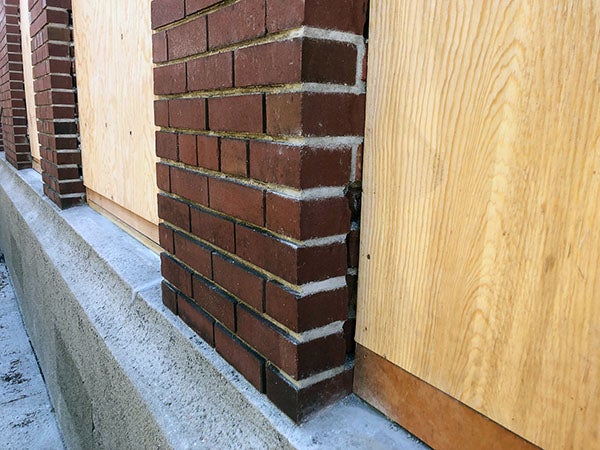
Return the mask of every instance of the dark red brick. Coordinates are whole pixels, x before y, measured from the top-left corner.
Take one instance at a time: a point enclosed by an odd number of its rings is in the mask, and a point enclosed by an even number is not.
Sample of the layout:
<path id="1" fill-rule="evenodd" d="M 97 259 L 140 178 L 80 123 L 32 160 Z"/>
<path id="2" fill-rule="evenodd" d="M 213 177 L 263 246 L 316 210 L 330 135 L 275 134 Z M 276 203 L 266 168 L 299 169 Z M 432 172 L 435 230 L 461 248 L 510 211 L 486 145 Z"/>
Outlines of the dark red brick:
<path id="1" fill-rule="evenodd" d="M 153 60 L 155 63 L 162 62 L 166 61 L 168 59 L 167 52 L 167 47 L 166 32 L 163 31 L 155 34 L 152 36 L 153 54 Z"/>
<path id="2" fill-rule="evenodd" d="M 239 140 L 222 138 L 221 141 L 220 151 L 221 159 L 221 171 L 234 175 L 247 176 L 248 172 L 248 143 L 244 140 Z"/>
<path id="3" fill-rule="evenodd" d="M 157 163 L 156 166 L 157 181 L 157 185 L 159 189 L 165 191 L 170 192 L 170 175 L 169 166 L 165 164 L 161 163 Z"/>
<path id="4" fill-rule="evenodd" d="M 300 285 L 310 281 L 315 281 L 322 280 L 333 277 L 337 277 L 345 275 L 346 271 L 347 252 L 345 243 L 333 244 L 324 246 L 310 247 L 302 247 L 298 249 L 298 279 Z"/>
<path id="5" fill-rule="evenodd" d="M 184 0 L 153 0 L 151 4 L 151 14 L 152 28 L 154 29 L 183 18 L 185 13 L 184 8 Z M 32 30 L 32 35 L 34 34 Z"/>
<path id="6" fill-rule="evenodd" d="M 159 242 L 161 247 L 169 253 L 174 254 L 174 235 L 173 230 L 167 227 L 164 222 L 159 224 Z"/>
<path id="7" fill-rule="evenodd" d="M 219 140 L 217 137 L 209 136 L 203 136 L 199 135 L 197 138 L 197 156 L 198 166 L 217 171 L 219 170 Z"/>
<path id="8" fill-rule="evenodd" d="M 202 16 L 191 21 L 187 22 L 167 31 L 168 53 L 169 60 L 177 59 L 204 52 L 207 48 L 206 35 L 206 17 Z"/>
<path id="9" fill-rule="evenodd" d="M 186 0 L 186 14 L 188 15 L 192 13 L 196 12 L 214 5 L 218 3 L 223 0 Z"/>
<path id="10" fill-rule="evenodd" d="M 192 165 L 197 165 L 197 159 L 196 135 L 186 134 L 181 134 L 178 136 L 179 154 L 179 161 L 185 164 Z"/>
<path id="11" fill-rule="evenodd" d="M 189 209 L 188 205 L 165 195 L 159 194 L 158 199 L 158 213 L 160 218 L 174 225 L 187 231 L 190 231 Z"/>
<path id="12" fill-rule="evenodd" d="M 302 65 L 302 43 L 299 39 L 271 43 L 239 49 L 235 53 L 235 85 L 239 87 L 257 85 L 263 85 L 296 83 L 301 81 Z"/>
<path id="13" fill-rule="evenodd" d="M 307 82 L 330 83 L 338 83 L 350 85 L 354 85 L 356 81 L 357 53 L 357 49 L 354 45 L 346 43 L 334 41 L 315 39 L 307 39 L 303 41 L 302 52 L 302 81 Z"/>
<path id="14" fill-rule="evenodd" d="M 230 296 L 198 277 L 194 277 L 193 281 L 194 301 L 217 320 L 233 332 L 236 328 L 235 311 L 235 306 L 236 302 Z"/>
<path id="15" fill-rule="evenodd" d="M 266 25 L 269 33 L 271 33 L 287 29 L 299 27 L 304 23 L 304 16 L 305 0 L 269 0 L 267 3 L 267 18 Z"/>
<path id="16" fill-rule="evenodd" d="M 233 86 L 232 73 L 232 52 L 207 56 L 192 60 L 187 63 L 188 91 L 198 91 L 225 88 Z"/>
<path id="17" fill-rule="evenodd" d="M 162 292 L 162 300 L 164 305 L 168 308 L 175 314 L 177 314 L 177 295 L 175 290 L 167 283 L 163 280 L 161 284 Z"/>
<path id="18" fill-rule="evenodd" d="M 206 118 L 205 99 L 199 98 L 193 98 L 189 99 L 175 99 L 169 101 L 169 111 L 170 127 L 200 130 L 204 130 L 206 125 Z"/>
<path id="19" fill-rule="evenodd" d="M 259 391 L 264 392 L 264 372 L 265 362 L 263 358 L 229 332 L 224 328 L 217 324 L 214 329 L 215 339 L 215 346 L 217 350 L 223 357 L 227 361 L 234 367 Z"/>
<path id="20" fill-rule="evenodd" d="M 190 271 L 174 260 L 166 253 L 161 253 L 161 272 L 164 278 L 166 279 L 178 289 L 186 295 L 191 297 L 192 291 L 192 275 Z"/>
<path id="21" fill-rule="evenodd" d="M 263 190 L 248 186 L 234 183 L 223 179 L 211 178 L 209 181 L 210 205 L 211 208 L 221 212 L 258 225 L 264 225 L 264 194 Z"/>
<path id="22" fill-rule="evenodd" d="M 191 225 L 192 233 L 200 238 L 213 244 L 231 253 L 235 252 L 234 228 L 234 224 L 218 216 L 196 208 L 191 208 Z"/>
<path id="23" fill-rule="evenodd" d="M 208 205 L 208 186 L 207 177 L 199 173 L 176 167 L 171 167 L 171 190 L 173 193 L 191 201 L 205 205 Z"/>
<path id="24" fill-rule="evenodd" d="M 174 236 L 175 256 L 197 272 L 210 278 L 212 277 L 211 251 L 207 248 L 180 233 L 175 233 Z"/>
<path id="25" fill-rule="evenodd" d="M 154 109 L 155 125 L 162 127 L 169 127 L 168 108 L 168 101 L 162 101 L 158 100 L 154 102 Z"/>
<path id="26" fill-rule="evenodd" d="M 208 18 L 209 47 L 211 49 L 224 46 L 228 44 L 237 43 L 256 37 L 261 36 L 265 34 L 265 0 L 244 0 L 210 14 Z"/>
<path id="27" fill-rule="evenodd" d="M 174 94 L 186 92 L 186 70 L 185 63 L 179 63 L 166 66 L 156 67 L 154 69 L 154 93 L 157 95 Z"/>
<path id="28" fill-rule="evenodd" d="M 244 268 L 231 259 L 215 253 L 213 255 L 213 280 L 225 289 L 258 311 L 263 311 L 263 304 L 264 280 L 256 273 Z"/>
<path id="29" fill-rule="evenodd" d="M 263 133 L 263 96 L 259 94 L 248 95 L 234 96 L 208 99 L 209 121 L 209 126 L 210 130 L 219 131 L 233 131 L 251 133 Z"/>
<path id="30" fill-rule="evenodd" d="M 210 345 L 214 347 L 214 335 L 213 331 L 214 325 L 214 319 L 204 312 L 200 307 L 196 305 L 189 299 L 184 297 L 180 297 L 178 303 L 178 312 L 183 321 L 205 341 Z"/>

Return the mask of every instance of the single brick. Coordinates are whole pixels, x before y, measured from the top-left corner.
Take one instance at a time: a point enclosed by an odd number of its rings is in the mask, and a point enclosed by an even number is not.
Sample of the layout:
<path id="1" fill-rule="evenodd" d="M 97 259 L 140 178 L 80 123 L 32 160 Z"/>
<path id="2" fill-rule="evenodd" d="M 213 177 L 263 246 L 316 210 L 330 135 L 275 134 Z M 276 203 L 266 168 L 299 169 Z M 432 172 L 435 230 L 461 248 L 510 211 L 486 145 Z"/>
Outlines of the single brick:
<path id="1" fill-rule="evenodd" d="M 300 285 L 311 281 L 323 280 L 329 278 L 343 276 L 347 270 L 347 250 L 344 242 L 324 246 L 308 247 L 302 247 L 298 249 L 298 279 Z"/>
<path id="2" fill-rule="evenodd" d="M 207 47 L 206 36 L 206 17 L 202 16 L 167 31 L 168 53 L 169 60 L 181 58 L 206 51 Z"/>
<path id="3" fill-rule="evenodd" d="M 179 134 L 178 137 L 179 157 L 179 161 L 185 164 L 192 165 L 197 165 L 197 159 L 196 135 L 186 134 Z"/>
<path id="4" fill-rule="evenodd" d="M 156 155 L 160 158 L 164 158 L 174 160 L 172 161 L 177 161 L 177 135 L 173 133 L 169 133 L 162 131 L 156 131 Z"/>
<path id="5" fill-rule="evenodd" d="M 175 256 L 197 272 L 207 277 L 211 278 L 212 274 L 211 251 L 206 247 L 194 241 L 180 233 L 175 232 L 174 237 Z"/>
<path id="6" fill-rule="evenodd" d="M 263 304 L 264 280 L 255 273 L 241 266 L 232 260 L 216 253 L 213 253 L 213 280 L 225 289 L 258 311 L 263 311 Z"/>
<path id="7" fill-rule="evenodd" d="M 155 29 L 166 24 L 182 19 L 184 16 L 184 0 L 153 0 L 151 4 L 151 16 L 152 28 Z M 32 29 L 32 36 L 34 34 Z"/>
<path id="8" fill-rule="evenodd" d="M 263 133 L 263 96 L 260 94 L 252 94 L 208 99 L 209 123 L 210 130 L 219 131 L 233 131 L 251 133 Z"/>
<path id="9" fill-rule="evenodd" d="M 191 229 L 193 234 L 202 239 L 211 243 L 231 253 L 235 252 L 234 228 L 234 224 L 220 217 L 202 210 L 192 207 L 191 210 Z"/>
<path id="10" fill-rule="evenodd" d="M 302 297 L 277 283 L 271 281 L 266 283 L 265 306 L 265 312 L 279 322 L 294 331 L 301 332 L 328 325 L 333 322 L 345 320 L 348 316 L 348 292 L 346 287 L 330 291 L 316 293 L 308 296 Z"/>
<path id="11" fill-rule="evenodd" d="M 175 94 L 186 92 L 186 70 L 185 63 L 180 63 L 159 67 L 154 67 L 154 92 L 156 95 Z"/>
<path id="12" fill-rule="evenodd" d="M 164 278 L 168 280 L 173 285 L 187 296 L 191 296 L 192 292 L 192 275 L 190 271 L 174 260 L 166 253 L 161 253 L 161 272 Z"/>
<path id="13" fill-rule="evenodd" d="M 170 197 L 160 194 L 158 196 L 158 214 L 160 218 L 174 225 L 187 231 L 190 231 L 189 206 L 186 204 Z"/>
<path id="14" fill-rule="evenodd" d="M 354 85 L 356 80 L 357 54 L 357 50 L 355 46 L 348 43 L 318 39 L 307 39 L 303 41 L 302 50 L 302 81 L 307 82 L 330 83 L 338 83 L 350 85 Z"/>
<path id="15" fill-rule="evenodd" d="M 236 50 L 235 55 L 235 85 L 239 87 L 257 85 L 263 85 L 296 83 L 301 81 L 302 65 L 302 39 L 293 39 L 295 40 L 282 41 L 249 47 Z"/>
<path id="16" fill-rule="evenodd" d="M 161 247 L 166 251 L 174 255 L 174 234 L 172 229 L 168 228 L 164 222 L 159 223 L 159 242 Z"/>
<path id="17" fill-rule="evenodd" d="M 157 184 L 158 188 L 163 191 L 170 192 L 170 175 L 169 166 L 163 163 L 156 163 Z"/>
<path id="18" fill-rule="evenodd" d="M 214 336 L 213 332 L 214 324 L 214 319 L 212 318 L 198 306 L 189 299 L 184 297 L 180 297 L 178 303 L 178 312 L 183 321 L 205 341 L 210 345 L 214 347 Z"/>
<path id="19" fill-rule="evenodd" d="M 221 159 L 221 171 L 227 173 L 235 175 L 246 176 L 248 175 L 248 143 L 244 140 L 239 140 L 222 138 L 221 141 L 220 151 Z"/>
<path id="20" fill-rule="evenodd" d="M 193 276 L 193 283 L 194 301 L 223 325 L 232 331 L 236 329 L 235 310 L 236 301 L 222 291 L 218 290 L 215 286 L 211 286 L 199 277 Z"/>
<path id="21" fill-rule="evenodd" d="M 233 85 L 232 74 L 232 52 L 227 53 L 222 53 L 203 57 L 189 61 L 187 65 L 188 91 L 196 91 L 216 89 L 231 87 Z"/>
<path id="22" fill-rule="evenodd" d="M 169 101 L 169 119 L 171 127 L 199 130 L 204 130 L 206 125 L 206 118 L 205 99 L 199 98 L 193 98 L 191 99 L 175 99 Z"/>
<path id="23" fill-rule="evenodd" d="M 171 167 L 171 190 L 173 193 L 191 201 L 205 205 L 208 205 L 208 184 L 207 177 L 199 173 L 175 167 Z"/>
<path id="24" fill-rule="evenodd" d="M 362 35 L 363 33 L 366 20 L 367 6 L 367 0 L 305 0 L 305 25 L 329 29 L 344 31 Z M 282 1 L 280 0 L 271 0 L 274 1 Z"/>
<path id="25" fill-rule="evenodd" d="M 169 115 L 168 105 L 168 101 L 164 100 L 156 100 L 154 103 L 154 110 L 155 124 L 160 127 L 169 127 L 169 120 L 168 113 Z"/>
<path id="26" fill-rule="evenodd" d="M 166 32 L 163 31 L 158 33 L 153 34 L 152 38 L 153 52 L 153 60 L 155 63 L 162 62 L 166 61 L 168 59 L 167 52 L 167 43 Z"/>
<path id="27" fill-rule="evenodd" d="M 163 280 L 161 284 L 162 292 L 162 300 L 164 305 L 168 308 L 175 314 L 177 314 L 177 295 L 175 290 L 167 283 Z"/>
<path id="28" fill-rule="evenodd" d="M 223 357 L 227 361 L 234 367 L 259 391 L 264 392 L 264 371 L 265 363 L 264 359 L 249 347 L 225 329 L 216 323 L 214 331 L 215 339 L 215 348 Z"/>
<path id="29" fill-rule="evenodd" d="M 209 183 L 210 207 L 221 212 L 258 225 L 264 225 L 264 194 L 263 190 L 248 186 L 234 183 L 225 179 L 210 178 Z"/>
<path id="30" fill-rule="evenodd" d="M 197 156 L 198 166 L 217 171 L 219 170 L 219 140 L 217 137 L 197 135 Z"/>
<path id="31" fill-rule="evenodd" d="M 349 369 L 335 376 L 305 387 L 299 388 L 291 383 L 274 367 L 269 365 L 266 371 L 266 392 L 268 397 L 272 402 L 295 422 L 301 422 L 307 419 L 313 413 L 325 406 L 333 403 L 343 398 L 352 392 L 353 369 Z"/>
<path id="32" fill-rule="evenodd" d="M 287 29 L 299 27 L 304 23 L 304 16 L 305 0 L 269 0 L 267 3 L 267 17 L 266 24 L 268 32 L 271 33 Z"/>
<path id="33" fill-rule="evenodd" d="M 302 122 L 303 116 L 303 97 L 301 93 L 287 93 L 289 94 L 271 95 L 266 95 L 266 130 L 268 134 L 279 135 L 303 135 L 303 126 Z"/>
<path id="34" fill-rule="evenodd" d="M 305 240 L 313 238 L 344 234 L 348 233 L 350 229 L 350 211 L 345 197 L 339 197 L 316 200 L 300 200 L 279 195 L 268 191 L 266 197 L 266 227 L 270 230 L 300 240 Z"/>
<path id="35" fill-rule="evenodd" d="M 209 48 L 212 49 L 254 38 L 265 34 L 265 0 L 244 0 L 210 14 L 208 20 Z"/>

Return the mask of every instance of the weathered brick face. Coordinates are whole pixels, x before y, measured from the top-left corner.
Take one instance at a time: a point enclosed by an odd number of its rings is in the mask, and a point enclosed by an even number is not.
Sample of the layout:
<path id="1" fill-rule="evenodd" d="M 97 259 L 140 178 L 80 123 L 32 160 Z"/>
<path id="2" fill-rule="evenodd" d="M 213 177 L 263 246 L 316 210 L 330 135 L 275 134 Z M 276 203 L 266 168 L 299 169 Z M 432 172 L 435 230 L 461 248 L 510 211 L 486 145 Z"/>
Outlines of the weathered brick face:
<path id="1" fill-rule="evenodd" d="M 4 150 L 8 162 L 18 169 L 29 168 L 33 166 L 27 133 L 27 119 L 25 99 L 25 91 L 23 79 L 23 66 L 21 48 L 21 34 L 19 24 L 19 0 L 1 0 L 0 5 L 0 124 L 1 128 L 0 151 Z"/>
<path id="2" fill-rule="evenodd" d="M 351 392 L 355 286 L 358 245 L 359 172 L 364 123 L 364 76 L 365 40 L 366 0 L 245 0 L 233 1 L 181 0 L 152 0 L 154 73 L 156 100 L 155 111 L 157 154 L 161 159 L 157 167 L 161 243 L 164 303 L 295 421 Z"/>

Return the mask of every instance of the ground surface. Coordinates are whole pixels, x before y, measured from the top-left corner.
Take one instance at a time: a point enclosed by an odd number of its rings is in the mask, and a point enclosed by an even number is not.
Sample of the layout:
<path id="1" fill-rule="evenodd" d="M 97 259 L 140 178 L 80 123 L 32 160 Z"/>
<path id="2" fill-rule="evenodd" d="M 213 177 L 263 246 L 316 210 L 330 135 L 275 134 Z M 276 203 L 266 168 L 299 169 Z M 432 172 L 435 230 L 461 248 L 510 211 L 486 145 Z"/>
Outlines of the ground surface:
<path id="1" fill-rule="evenodd" d="M 65 449 L 63 444 L 54 414 L 51 407 L 47 391 L 25 329 L 22 320 L 1 251 L 0 252 L 0 449 Z"/>

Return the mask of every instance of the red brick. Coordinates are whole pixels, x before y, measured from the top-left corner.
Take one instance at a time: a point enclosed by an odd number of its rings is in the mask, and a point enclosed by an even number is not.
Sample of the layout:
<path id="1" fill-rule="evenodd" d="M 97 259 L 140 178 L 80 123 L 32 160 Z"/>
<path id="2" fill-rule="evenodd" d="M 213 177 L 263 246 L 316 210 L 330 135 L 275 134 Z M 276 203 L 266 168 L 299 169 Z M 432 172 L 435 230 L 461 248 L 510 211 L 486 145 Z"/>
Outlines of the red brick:
<path id="1" fill-rule="evenodd" d="M 301 81 L 302 67 L 302 43 L 300 39 L 276 42 L 235 50 L 235 85 L 239 87 L 255 85 L 263 85 L 296 83 Z"/>
<path id="2" fill-rule="evenodd" d="M 199 135 L 197 138 L 197 156 L 198 166 L 217 171 L 219 170 L 219 139 L 216 137 Z"/>
<path id="3" fill-rule="evenodd" d="M 234 367 L 259 391 L 264 392 L 264 359 L 220 325 L 216 325 L 214 330 L 215 338 L 215 346 L 217 350 L 223 357 L 227 361 Z"/>
<path id="4" fill-rule="evenodd" d="M 174 225 L 187 231 L 190 231 L 189 214 L 189 209 L 188 205 L 165 195 L 159 194 L 158 199 L 158 213 L 160 218 Z"/>
<path id="5" fill-rule="evenodd" d="M 152 28 L 154 29 L 183 18 L 185 13 L 184 8 L 184 0 L 153 0 L 151 4 L 151 16 Z"/>
<path id="6" fill-rule="evenodd" d="M 258 189 L 248 186 L 237 184 L 226 180 L 211 178 L 209 181 L 210 205 L 211 208 L 221 212 L 258 225 L 264 225 L 264 197 L 263 190 Z"/>
<path id="7" fill-rule="evenodd" d="M 230 174 L 243 176 L 247 176 L 248 172 L 248 145 L 247 141 L 221 138 L 220 152 L 221 158 L 221 171 Z"/>
<path id="8" fill-rule="evenodd" d="M 247 95 L 213 98 L 208 98 L 209 122 L 209 126 L 210 130 L 221 131 L 232 131 L 252 133 L 263 133 L 263 96 L 259 94 L 255 95 Z"/>
<path id="9" fill-rule="evenodd" d="M 347 268 L 346 264 L 347 258 L 347 251 L 345 243 L 331 244 L 326 246 L 308 247 L 303 247 L 298 249 L 298 278 L 299 284 L 303 284 L 312 281 L 322 280 L 333 277 L 337 277 L 345 275 Z"/>
<path id="10" fill-rule="evenodd" d="M 207 47 L 206 36 L 206 17 L 202 16 L 167 31 L 168 53 L 169 60 L 181 58 L 206 51 Z"/>
<path id="11" fill-rule="evenodd" d="M 208 18 L 209 46 L 211 49 L 224 46 L 228 44 L 237 43 L 256 37 L 261 36 L 265 34 L 265 0 L 245 0 L 210 14 Z"/>
<path id="12" fill-rule="evenodd" d="M 194 277 L 193 281 L 194 301 L 223 325 L 232 331 L 236 329 L 235 310 L 235 306 L 236 302 L 226 294 L 215 287 L 210 285 L 198 277 Z"/>
<path id="13" fill-rule="evenodd" d="M 232 74 L 232 52 L 202 57 L 189 61 L 187 65 L 188 91 L 196 91 L 216 89 L 231 87 L 233 85 Z"/>
<path id="14" fill-rule="evenodd" d="M 180 233 L 175 233 L 174 238 L 175 256 L 197 272 L 208 277 L 212 277 L 212 273 L 211 252 L 207 247 L 203 246 Z"/>
<path id="15" fill-rule="evenodd" d="M 269 365 L 266 371 L 266 392 L 268 397 L 272 402 L 295 422 L 301 422 L 307 419 L 310 415 L 318 410 L 343 398 L 352 392 L 353 369 L 348 369 L 339 374 L 303 388 L 299 388 L 291 383 L 275 368 Z"/>
<path id="16" fill-rule="evenodd" d="M 157 181 L 157 185 L 159 189 L 165 191 L 170 192 L 170 181 L 169 166 L 165 164 L 161 163 L 157 163 L 156 166 Z"/>
<path id="17" fill-rule="evenodd" d="M 169 127 L 168 108 L 168 101 L 162 101 L 158 100 L 154 102 L 154 109 L 155 125 L 162 127 Z"/>
<path id="18" fill-rule="evenodd" d="M 197 159 L 196 135 L 186 134 L 181 134 L 178 136 L 179 154 L 179 160 L 185 164 L 192 165 L 197 165 Z"/>
<path id="19" fill-rule="evenodd" d="M 161 284 L 162 290 L 162 300 L 164 305 L 168 308 L 175 314 L 177 314 L 177 295 L 175 290 L 168 284 L 163 280 Z"/>
<path id="20" fill-rule="evenodd" d="M 161 131 L 156 131 L 156 153 L 158 157 L 163 158 L 170 159 L 176 161 L 178 157 L 177 141 L 177 137 L 174 133 L 170 133 Z"/>
<path id="21" fill-rule="evenodd" d="M 274 282 L 267 282 L 265 298 L 265 312 L 274 319 L 293 331 L 301 332 L 328 325 L 333 322 L 345 320 L 348 316 L 348 293 L 346 287 L 330 291 L 322 292 L 303 297 Z"/>
<path id="22" fill-rule="evenodd" d="M 153 54 L 153 60 L 155 63 L 162 62 L 166 61 L 168 59 L 167 52 L 167 47 L 166 32 L 163 31 L 155 34 L 152 36 Z"/>
<path id="23" fill-rule="evenodd" d="M 199 238 L 209 242 L 231 253 L 235 252 L 234 224 L 218 216 L 196 208 L 191 208 L 191 231 Z"/>
<path id="24" fill-rule="evenodd" d="M 154 68 L 154 93 L 157 95 L 184 93 L 186 89 L 186 71 L 185 62 L 176 64 Z"/>
<path id="25" fill-rule="evenodd" d="M 159 242 L 161 247 L 169 253 L 174 254 L 174 235 L 173 230 L 167 227 L 164 223 L 159 223 Z"/>
<path id="26" fill-rule="evenodd" d="M 186 13 L 187 15 L 209 7 L 214 5 L 218 3 L 223 0 L 186 0 Z"/>
<path id="27" fill-rule="evenodd" d="M 362 35 L 363 33 L 366 20 L 367 6 L 367 0 L 306 0 L 305 13 L 305 25 L 350 32 Z"/>
<path id="28" fill-rule="evenodd" d="M 205 99 L 199 98 L 194 98 L 190 99 L 175 99 L 169 101 L 169 110 L 170 126 L 172 127 L 199 130 L 204 130 L 206 125 L 206 118 Z"/>
<path id="29" fill-rule="evenodd" d="M 303 41 L 302 52 L 302 81 L 307 82 L 330 83 L 340 83 L 350 85 L 354 85 L 356 81 L 357 53 L 357 49 L 354 45 L 341 42 L 317 39 L 307 39 Z"/>
<path id="30" fill-rule="evenodd" d="M 270 230 L 300 240 L 343 234 L 348 233 L 350 229 L 350 212 L 346 197 L 340 197 L 315 200 L 299 200 L 269 192 L 266 196 L 266 227 Z"/>
<path id="31" fill-rule="evenodd" d="M 303 114 L 302 107 L 303 98 L 301 93 L 288 93 L 290 94 L 272 95 L 266 95 L 266 133 L 274 135 L 303 135 L 303 130 L 302 118 Z"/>
<path id="32" fill-rule="evenodd" d="M 166 279 L 178 289 L 186 295 L 191 297 L 192 289 L 192 276 L 191 272 L 178 263 L 165 253 L 161 253 L 161 272 L 164 278 Z"/>
<path id="33" fill-rule="evenodd" d="M 213 280 L 225 289 L 258 311 L 263 311 L 263 304 L 264 280 L 255 273 L 248 270 L 236 263 L 232 259 L 213 253 Z"/>
<path id="34" fill-rule="evenodd" d="M 269 33 L 280 31 L 286 29 L 295 28 L 301 26 L 304 20 L 304 16 L 305 0 L 269 0 L 267 3 L 267 18 L 266 25 Z"/>
<path id="35" fill-rule="evenodd" d="M 208 205 L 208 191 L 207 176 L 194 172 L 188 170 L 175 167 L 171 167 L 171 189 L 173 193 L 191 201 L 205 205 Z"/>
<path id="36" fill-rule="evenodd" d="M 213 335 L 214 320 L 199 307 L 190 300 L 180 296 L 178 303 L 178 312 L 183 321 L 205 341 L 210 345 L 214 347 L 214 333 Z"/>
<path id="37" fill-rule="evenodd" d="M 358 146 L 356 155 L 355 168 L 355 179 L 351 181 L 361 182 L 362 180 L 363 155 L 364 149 L 364 145 L 362 144 Z"/>

